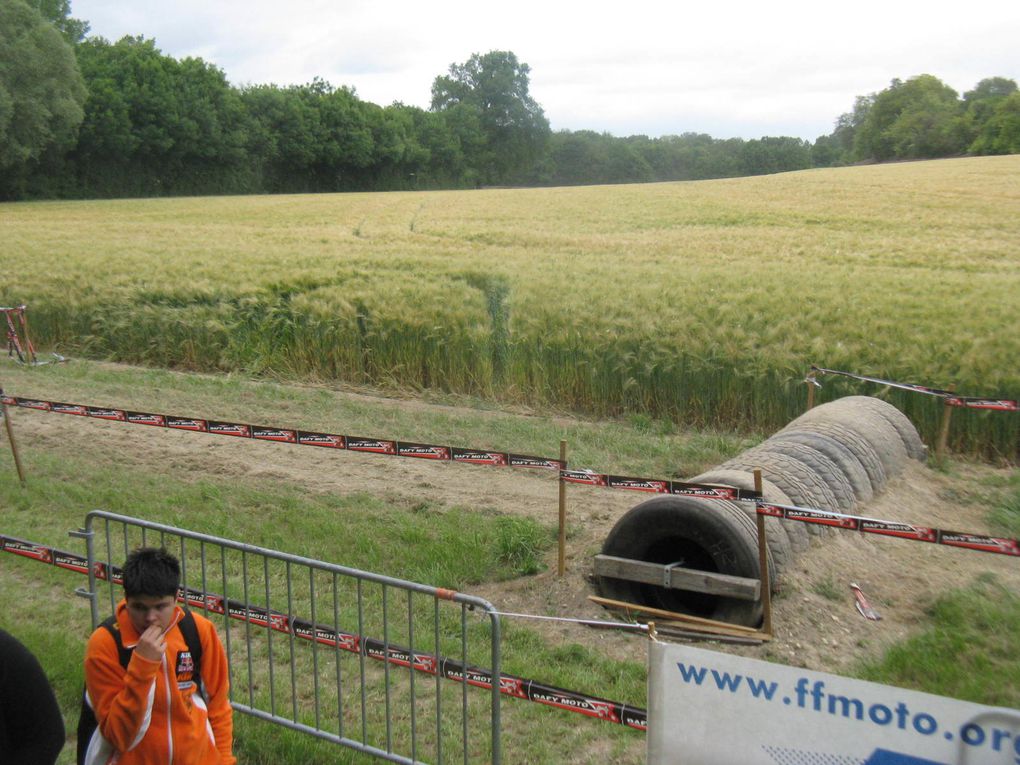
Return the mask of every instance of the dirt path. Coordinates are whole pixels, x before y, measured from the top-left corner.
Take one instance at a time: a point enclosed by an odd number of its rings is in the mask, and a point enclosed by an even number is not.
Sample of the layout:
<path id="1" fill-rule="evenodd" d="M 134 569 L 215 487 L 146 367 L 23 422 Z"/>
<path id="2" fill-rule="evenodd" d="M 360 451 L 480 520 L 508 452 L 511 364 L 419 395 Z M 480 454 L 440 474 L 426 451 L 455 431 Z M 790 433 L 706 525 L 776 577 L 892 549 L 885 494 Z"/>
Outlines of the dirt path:
<path id="1" fill-rule="evenodd" d="M 529 516 L 553 526 L 557 517 L 557 481 L 545 471 L 468 466 L 303 447 L 295 447 L 94 420 L 64 415 L 16 410 L 11 414 L 21 442 L 34 448 L 77 453 L 98 464 L 225 481 L 264 479 L 297 485 L 313 492 L 367 492 L 398 504 L 427 502 L 436 507 L 456 506 Z M 837 673 L 861 659 L 878 656 L 883 649 L 915 631 L 928 605 L 941 593 L 971 583 L 978 575 L 989 572 L 1011 587 L 1020 587 L 1020 569 L 1017 559 L 898 540 L 836 532 L 817 540 L 780 579 L 781 591 L 774 604 L 775 640 L 760 647 L 718 645 L 719 649 Z M 612 616 L 587 599 L 596 592 L 590 580 L 592 558 L 617 518 L 643 498 L 637 493 L 568 486 L 567 575 L 556 576 L 557 551 L 548 553 L 544 573 L 506 583 L 485 585 L 472 591 L 505 612 L 587 619 L 608 619 Z M 962 466 L 963 477 L 954 479 L 911 462 L 904 474 L 890 482 L 884 492 L 859 511 L 869 516 L 961 531 L 986 532 L 985 506 L 950 499 L 1000 471 L 984 466 Z M 581 643 L 614 658 L 643 659 L 643 636 L 589 628 L 570 623 L 528 620 L 528 626 L 556 641 Z M 856 612 L 849 582 L 857 582 L 884 618 L 878 622 L 867 621 Z M 429 406 L 402 400 L 401 407 Z"/>

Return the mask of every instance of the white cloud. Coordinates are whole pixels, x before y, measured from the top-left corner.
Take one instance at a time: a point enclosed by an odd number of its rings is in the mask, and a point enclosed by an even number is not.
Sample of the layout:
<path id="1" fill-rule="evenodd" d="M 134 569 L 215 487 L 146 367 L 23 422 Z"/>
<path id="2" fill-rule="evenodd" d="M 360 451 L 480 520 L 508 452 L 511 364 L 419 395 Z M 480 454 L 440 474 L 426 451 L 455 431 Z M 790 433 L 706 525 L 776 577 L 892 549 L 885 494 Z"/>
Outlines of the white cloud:
<path id="1" fill-rule="evenodd" d="M 115 40 L 128 33 L 155 39 L 159 48 L 173 57 L 198 56 L 222 68 L 234 85 L 274 82 L 283 85 L 307 82 L 317 76 L 337 85 L 353 86 L 361 98 L 385 105 L 397 100 L 427 108 L 433 79 L 474 53 L 495 49 L 510 50 L 531 67 L 531 90 L 555 128 L 606 130 L 617 134 L 703 132 L 719 137 L 787 134 L 811 139 L 829 131 L 839 114 L 852 108 L 854 97 L 886 88 L 890 80 L 930 72 L 961 93 L 986 76 L 1020 77 L 1020 1 L 978 0 L 965 6 L 940 0 L 862 0 L 848 5 L 801 0 L 688 4 L 650 0 L 625 3 L 521 0 L 514 4 L 496 5 L 465 1 L 353 0 L 177 0 L 173 3 L 150 0 L 73 0 L 72 15 L 91 22 L 93 33 Z"/>

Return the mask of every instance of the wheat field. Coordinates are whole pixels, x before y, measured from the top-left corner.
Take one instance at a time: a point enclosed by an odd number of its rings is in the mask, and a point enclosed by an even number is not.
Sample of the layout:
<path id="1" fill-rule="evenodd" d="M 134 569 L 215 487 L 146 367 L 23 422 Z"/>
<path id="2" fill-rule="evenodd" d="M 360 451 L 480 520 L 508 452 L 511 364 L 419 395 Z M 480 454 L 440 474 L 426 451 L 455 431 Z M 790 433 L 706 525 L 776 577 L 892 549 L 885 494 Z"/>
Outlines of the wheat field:
<path id="1" fill-rule="evenodd" d="M 449 392 L 607 416 L 634 412 L 694 427 L 776 428 L 804 408 L 804 376 L 811 364 L 955 390 L 964 395 L 1020 398 L 1020 155 L 856 167 L 714 181 L 570 188 L 24 203 L 0 205 L 1 303 L 27 303 L 33 340 L 46 351 L 167 366 Z M 1015 461 L 1020 431 L 1017 414 L 966 412 L 954 419 L 952 442 L 957 449 Z M 942 408 L 935 399 L 827 377 L 820 401 L 850 392 L 884 394 L 904 409 L 932 442 Z"/>

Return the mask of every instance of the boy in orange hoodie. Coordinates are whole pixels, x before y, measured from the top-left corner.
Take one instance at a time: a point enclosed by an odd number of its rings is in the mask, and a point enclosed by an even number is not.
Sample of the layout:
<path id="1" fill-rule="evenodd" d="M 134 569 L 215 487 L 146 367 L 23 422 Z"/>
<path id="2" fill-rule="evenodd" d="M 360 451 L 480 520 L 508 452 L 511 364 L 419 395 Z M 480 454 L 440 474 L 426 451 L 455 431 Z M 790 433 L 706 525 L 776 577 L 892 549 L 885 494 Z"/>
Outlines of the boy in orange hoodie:
<path id="1" fill-rule="evenodd" d="M 228 670 L 225 652 L 212 622 L 198 614 L 192 614 L 202 650 L 199 670 L 201 690 L 194 678 L 194 659 L 178 624 L 186 615 L 176 602 L 181 572 L 177 559 L 162 549 L 140 548 L 130 554 L 123 568 L 124 599 L 118 604 L 112 629 L 119 630 L 122 645 L 132 653 L 126 670 L 122 667 L 116 639 L 108 628 L 98 627 L 91 637 L 86 650 L 85 671 L 87 698 L 98 723 L 84 757 L 85 765 L 235 765 L 236 759 L 232 753 L 232 709 L 229 699 Z"/>

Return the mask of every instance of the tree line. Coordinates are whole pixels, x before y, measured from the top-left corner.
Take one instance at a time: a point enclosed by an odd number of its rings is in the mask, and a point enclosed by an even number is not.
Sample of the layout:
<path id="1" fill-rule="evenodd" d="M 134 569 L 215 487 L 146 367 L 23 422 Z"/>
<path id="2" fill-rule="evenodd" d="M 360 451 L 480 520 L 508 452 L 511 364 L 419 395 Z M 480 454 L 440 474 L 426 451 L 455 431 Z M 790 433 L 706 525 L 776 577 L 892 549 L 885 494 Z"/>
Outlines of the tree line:
<path id="1" fill-rule="evenodd" d="M 1020 93 L 1013 79 L 987 78 L 962 96 L 930 74 L 894 81 L 884 91 L 857 98 L 852 110 L 836 119 L 833 132 L 812 142 L 788 136 L 720 140 L 704 134 L 618 137 L 593 131 L 552 131 L 543 109 L 529 94 L 529 67 L 508 50 L 476 54 L 434 79 L 429 110 L 397 103 L 382 107 L 359 98 L 354 90 L 317 79 L 308 84 L 231 86 L 221 69 L 198 58 L 175 59 L 160 52 L 154 40 L 129 36 L 115 42 L 87 35 L 88 23 L 70 17 L 70 0 L 0 0 L 0 199 L 14 199 L 454 188 L 500 185 L 560 185 L 687 180 L 754 175 L 862 162 L 1020 152 Z"/>

